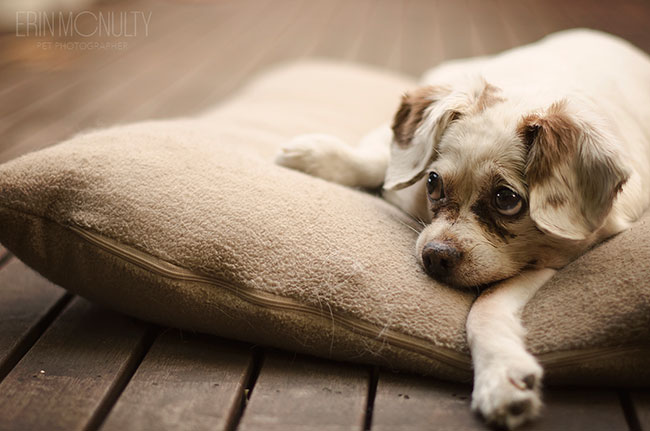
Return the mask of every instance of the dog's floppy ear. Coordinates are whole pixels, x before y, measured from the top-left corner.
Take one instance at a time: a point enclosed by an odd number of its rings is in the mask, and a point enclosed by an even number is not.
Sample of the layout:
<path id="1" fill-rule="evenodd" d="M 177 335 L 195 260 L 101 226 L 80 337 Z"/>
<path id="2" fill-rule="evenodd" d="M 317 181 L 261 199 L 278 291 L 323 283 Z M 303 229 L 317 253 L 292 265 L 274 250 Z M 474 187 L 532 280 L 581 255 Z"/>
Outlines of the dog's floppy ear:
<path id="1" fill-rule="evenodd" d="M 527 146 L 527 159 L 525 174 L 529 189 L 529 199 L 530 217 L 542 231 L 567 239 L 582 240 L 601 226 L 610 210 L 614 200 L 629 176 L 629 170 L 621 158 L 615 137 L 606 132 L 597 118 L 585 118 L 591 114 L 571 107 L 565 100 L 552 104 L 545 112 L 526 115 L 519 125 L 519 133 Z"/>
<path id="2" fill-rule="evenodd" d="M 395 115 L 392 127 L 394 137 L 391 146 L 391 159 L 385 178 L 384 189 L 391 190 L 397 190 L 410 186 L 419 180 L 425 173 L 427 167 L 435 157 L 435 147 L 446 126 L 458 113 L 446 107 L 441 100 L 452 91 L 448 88 L 441 86 L 428 86 L 419 88 L 403 96 L 401 105 Z"/>

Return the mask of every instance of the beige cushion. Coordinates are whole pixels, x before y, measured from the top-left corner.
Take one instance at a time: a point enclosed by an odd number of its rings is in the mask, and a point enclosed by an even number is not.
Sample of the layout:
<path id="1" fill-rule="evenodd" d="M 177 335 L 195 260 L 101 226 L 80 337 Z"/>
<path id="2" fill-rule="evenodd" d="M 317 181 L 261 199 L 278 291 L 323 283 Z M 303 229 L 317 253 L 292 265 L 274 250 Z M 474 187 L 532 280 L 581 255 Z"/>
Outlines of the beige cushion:
<path id="1" fill-rule="evenodd" d="M 65 288 L 107 306 L 144 319 L 164 324 L 340 359 L 369 362 L 455 380 L 469 380 L 471 366 L 463 324 L 474 296 L 433 282 L 418 266 L 414 253 L 415 234 L 410 220 L 381 199 L 273 165 L 272 156 L 283 142 L 299 133 L 328 132 L 352 142 L 391 116 L 403 91 L 414 85 L 409 79 L 356 66 L 322 62 L 292 65 L 267 73 L 226 103 L 199 118 L 134 124 L 86 133 L 54 147 L 21 157 L 0 167 L 0 241 L 30 266 Z M 650 286 L 648 276 L 650 226 L 646 220 L 566 268 L 535 297 L 524 312 L 531 350 L 541 358 L 552 382 L 650 383 Z"/>

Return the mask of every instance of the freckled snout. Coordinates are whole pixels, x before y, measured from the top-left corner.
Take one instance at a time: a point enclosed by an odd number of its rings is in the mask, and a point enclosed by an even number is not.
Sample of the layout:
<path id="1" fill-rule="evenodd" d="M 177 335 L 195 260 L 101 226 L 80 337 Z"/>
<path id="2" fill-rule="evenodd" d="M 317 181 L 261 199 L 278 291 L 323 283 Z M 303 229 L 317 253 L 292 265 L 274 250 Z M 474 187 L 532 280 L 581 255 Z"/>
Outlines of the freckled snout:
<path id="1" fill-rule="evenodd" d="M 427 274 L 436 279 L 444 282 L 453 272 L 455 268 L 460 262 L 462 258 L 462 253 L 452 245 L 446 242 L 432 241 L 426 244 L 422 251 L 422 259 L 423 265 Z"/>

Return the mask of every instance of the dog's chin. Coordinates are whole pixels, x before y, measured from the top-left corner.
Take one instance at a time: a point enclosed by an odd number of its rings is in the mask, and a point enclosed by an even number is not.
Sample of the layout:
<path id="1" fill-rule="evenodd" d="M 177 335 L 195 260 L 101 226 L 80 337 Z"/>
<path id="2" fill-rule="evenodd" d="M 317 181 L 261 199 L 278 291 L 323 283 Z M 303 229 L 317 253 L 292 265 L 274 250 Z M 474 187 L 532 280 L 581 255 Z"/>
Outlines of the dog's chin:
<path id="1" fill-rule="evenodd" d="M 443 276 L 430 274 L 425 270 L 426 274 L 436 281 L 458 290 L 476 292 L 481 292 L 504 280 L 512 277 L 520 272 L 520 270 L 507 273 L 497 274 L 489 274 L 478 276 L 474 273 L 472 278 L 463 274 L 461 269 L 453 273 Z"/>

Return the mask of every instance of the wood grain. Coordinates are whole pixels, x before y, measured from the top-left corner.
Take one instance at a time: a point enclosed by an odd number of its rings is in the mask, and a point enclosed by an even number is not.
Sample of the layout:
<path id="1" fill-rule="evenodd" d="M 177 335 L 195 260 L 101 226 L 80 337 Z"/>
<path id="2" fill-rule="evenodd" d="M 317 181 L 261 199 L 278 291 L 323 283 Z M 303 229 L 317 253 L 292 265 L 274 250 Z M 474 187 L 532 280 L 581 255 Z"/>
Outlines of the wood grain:
<path id="1" fill-rule="evenodd" d="M 358 0 L 353 2 L 347 1 L 339 2 L 334 8 L 328 28 L 329 30 L 318 39 L 314 47 L 314 55 L 321 57 L 327 57 L 338 58 L 352 61 L 358 58 L 373 4 L 373 0 Z M 331 29 L 336 29 L 336 31 L 331 31 Z"/>
<path id="2" fill-rule="evenodd" d="M 406 375 L 386 373 L 380 374 L 373 411 L 372 430 L 383 430 L 410 431 L 425 429 L 448 430 L 489 430 L 470 410 L 471 390 L 470 385 L 463 385 Z M 545 407 L 541 418 L 520 428 L 522 431 L 581 430 L 626 430 L 627 426 L 623 410 L 616 392 L 603 390 L 548 389 L 543 392 Z"/>
<path id="3" fill-rule="evenodd" d="M 576 27 L 572 17 L 561 9 L 557 3 L 561 2 L 558 0 L 549 0 L 545 1 L 533 0 L 523 0 L 526 5 L 531 9 L 540 28 L 547 34 L 561 30 Z"/>
<path id="4" fill-rule="evenodd" d="M 428 378 L 385 372 L 380 372 L 373 411 L 372 424 L 372 431 L 413 431 L 427 429 L 434 429 L 442 431 L 473 430 L 485 430 L 486 428 L 470 411 L 470 386 L 450 383 Z"/>
<path id="5" fill-rule="evenodd" d="M 79 69 L 75 75 L 63 73 L 45 81 L 53 90 L 23 94 L 23 98 L 36 96 L 34 101 L 22 107 L 10 100 L 6 104 L 13 106 L 11 114 L 0 118 L 0 133 L 4 138 L 0 156 L 0 161 L 5 161 L 29 151 L 41 148 L 89 127 L 110 123 L 126 118 L 132 121 L 140 118 L 129 116 L 140 103 L 144 103 L 194 66 L 198 60 L 204 57 L 220 27 L 231 15 L 224 10 L 215 10 L 213 5 L 203 14 L 195 5 L 168 5 L 172 13 L 154 14 L 158 9 L 153 9 L 151 33 L 143 42 L 117 54 L 104 53 L 112 61 L 93 61 L 92 53 L 82 55 L 74 61 Z M 194 26 L 174 26 L 169 15 L 179 22 L 192 22 Z M 141 7 L 148 12 L 149 1 Z M 89 61 L 84 55 L 91 56 Z"/>
<path id="6" fill-rule="evenodd" d="M 602 0 L 595 1 L 583 0 L 577 0 L 570 2 L 558 2 L 557 6 L 566 14 L 571 17 L 575 26 L 595 28 L 620 36 L 646 49 L 650 49 L 650 39 L 646 30 L 649 18 L 650 9 L 647 1 L 625 0 L 618 3 L 616 8 L 612 8 L 609 2 Z"/>
<path id="7" fill-rule="evenodd" d="M 440 18 L 436 2 L 427 0 L 408 0 L 405 5 L 402 36 L 402 43 L 400 51 L 403 71 L 419 77 L 428 69 L 443 61 L 445 55 L 441 30 L 439 24 Z"/>
<path id="8" fill-rule="evenodd" d="M 475 55 L 469 35 L 470 33 L 470 20 L 466 2 L 462 1 L 452 1 L 438 0 L 436 13 L 438 14 L 437 24 L 440 26 L 445 60 L 457 58 L 462 58 Z"/>
<path id="9" fill-rule="evenodd" d="M 149 326 L 122 315 L 99 308 L 80 298 L 75 298 L 30 350 L 0 384 L 0 430 L 80 430 L 93 426 L 99 416 L 108 407 L 103 400 L 112 398 L 133 370 L 134 362 L 142 352 L 142 344 Z"/>
<path id="10" fill-rule="evenodd" d="M 279 62 L 290 61 L 314 53 L 318 42 L 326 31 L 334 13 L 341 0 L 334 0 L 330 2 L 296 2 L 288 4 L 286 8 L 277 9 L 274 2 L 260 3 L 260 13 L 253 16 L 246 14 L 239 19 L 233 19 L 236 26 L 245 32 L 238 38 L 238 45 L 230 44 L 231 35 L 227 34 L 220 38 L 226 44 L 220 49 L 214 49 L 215 55 L 209 57 L 184 78 L 184 84 L 174 87 L 173 91 L 165 91 L 164 95 L 158 95 L 134 113 L 138 116 L 155 117 L 174 115 L 182 115 L 206 107 L 236 91 L 261 69 Z M 251 27 L 256 28 L 257 32 L 246 32 Z M 257 48 L 263 44 L 266 48 L 261 51 Z"/>
<path id="11" fill-rule="evenodd" d="M 483 55 L 494 54 L 507 49 L 511 48 L 516 45 L 516 40 L 508 35 L 504 28 L 503 18 L 496 4 L 495 0 L 468 0 L 468 9 L 473 12 L 469 15 L 470 24 L 474 27 L 477 36 L 478 54 Z"/>
<path id="12" fill-rule="evenodd" d="M 577 430 L 610 431 L 627 430 L 628 428 L 623 410 L 617 392 L 597 389 L 579 389 L 564 388 L 560 389 L 548 389 L 544 391 L 545 408 L 541 419 L 522 428 L 522 431 L 532 430 L 537 431 L 551 431 L 560 429 L 568 431 Z"/>
<path id="13" fill-rule="evenodd" d="M 242 418 L 239 429 L 243 431 L 263 430 L 268 431 L 315 430 L 337 431 L 362 429 L 364 421 L 369 374 L 368 370 L 360 367 L 296 355 L 273 352 L 266 357 L 263 364 L 249 403 Z"/>
<path id="14" fill-rule="evenodd" d="M 112 42 L 124 42 L 127 49 L 100 49 L 92 50 L 72 49 L 68 50 L 59 48 L 37 49 L 38 42 L 81 42 L 84 38 L 77 37 L 57 38 L 23 38 L 13 37 L 13 43 L 5 48 L 4 55 L 16 57 L 14 63 L 3 74 L 16 74 L 15 83 L 0 93 L 0 116 L 3 120 L 1 125 L 10 124 L 16 119 L 38 107 L 47 100 L 64 93 L 73 92 L 75 87 L 86 81 L 95 79 L 96 74 L 107 68 L 119 67 L 119 63 L 134 63 L 138 55 L 147 50 L 156 48 L 151 44 L 157 40 L 155 29 L 168 26 L 172 28 L 175 18 L 184 18 L 174 6 L 161 7 L 160 2 L 140 1 L 135 9 L 151 15 L 152 34 L 148 35 L 141 31 L 130 37 L 112 38 Z M 117 1 L 101 4 L 94 12 L 103 14 L 118 13 L 125 7 Z M 79 26 L 83 26 L 83 18 L 92 19 L 90 14 L 82 14 Z M 17 49 L 23 52 L 22 57 L 14 54 Z M 132 15 L 124 15 L 132 20 Z"/>
<path id="15" fill-rule="evenodd" d="M 194 335 L 169 329 L 156 340 L 101 428 L 102 431 L 157 430 L 189 430 L 193 431 L 223 429 L 229 423 L 241 400 L 246 376 L 252 361 L 252 351 L 240 345 L 229 344 L 214 337 Z"/>
<path id="16" fill-rule="evenodd" d="M 511 34 L 511 39 L 518 45 L 530 43 L 538 40 L 547 34 L 539 21 L 538 16 L 532 8 L 527 4 L 523 2 L 513 2 L 506 0 L 497 0 L 497 5 L 499 12 L 502 17 L 502 22 L 506 31 Z"/>
<path id="17" fill-rule="evenodd" d="M 404 18 L 405 3 L 391 0 L 379 0 L 374 2 L 365 22 L 365 29 L 355 61 L 360 62 L 400 71 L 401 65 L 400 49 L 402 45 L 403 29 L 405 27 Z"/>
<path id="18" fill-rule="evenodd" d="M 4 268 L 0 268 L 0 314 L 1 318 L 0 343 L 0 379 L 1 381 L 43 332 L 65 303 L 65 292 L 40 276 L 17 259 L 13 257 Z"/>

